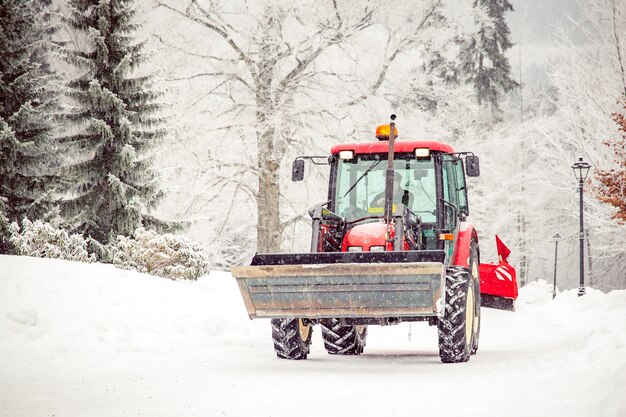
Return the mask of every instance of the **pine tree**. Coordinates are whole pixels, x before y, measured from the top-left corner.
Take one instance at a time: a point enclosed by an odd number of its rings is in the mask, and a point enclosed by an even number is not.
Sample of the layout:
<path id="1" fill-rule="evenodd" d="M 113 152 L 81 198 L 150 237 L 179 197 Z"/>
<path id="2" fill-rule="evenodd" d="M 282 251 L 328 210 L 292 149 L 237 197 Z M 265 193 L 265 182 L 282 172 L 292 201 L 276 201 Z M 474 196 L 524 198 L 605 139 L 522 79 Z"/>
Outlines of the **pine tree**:
<path id="1" fill-rule="evenodd" d="M 4 254 L 12 252 L 12 246 L 9 239 L 10 235 L 9 224 L 8 218 L 6 216 L 6 198 L 0 196 L 0 253 Z M 0 135 L 2 134 L 0 131 Z"/>
<path id="2" fill-rule="evenodd" d="M 602 185 L 594 189 L 599 200 L 612 205 L 617 208 L 617 212 L 612 217 L 622 223 L 626 223 L 626 94 L 623 99 L 623 107 L 624 113 L 613 113 L 613 119 L 616 123 L 621 134 L 621 138 L 605 141 L 604 144 L 611 148 L 615 152 L 615 156 L 619 169 L 597 170 L 596 177 Z"/>
<path id="3" fill-rule="evenodd" d="M 460 40 L 460 51 L 459 58 L 462 72 L 466 78 L 467 83 L 473 85 L 479 106 L 489 104 L 494 114 L 498 114 L 500 110 L 499 103 L 503 92 L 507 92 L 520 85 L 511 78 L 511 69 L 505 52 L 513 46 L 509 39 L 510 31 L 505 20 L 505 13 L 514 10 L 509 0 L 474 0 L 473 4 L 475 20 L 478 30 L 473 35 Z"/>
<path id="4" fill-rule="evenodd" d="M 55 189 L 61 184 L 51 168 L 55 153 L 52 144 L 54 121 L 53 116 L 58 108 L 58 88 L 55 84 L 56 76 L 46 60 L 51 46 L 50 37 L 56 28 L 50 22 L 49 0 L 2 0 L 0 4 L 0 253 L 9 252 L 6 224 L 26 217 L 33 219 L 56 220 L 57 214 L 54 201 Z"/>
<path id="5" fill-rule="evenodd" d="M 162 106 L 155 101 L 162 95 L 155 88 L 153 75 L 139 74 L 139 68 L 146 60 L 143 50 L 143 43 L 135 42 L 133 35 L 140 26 L 133 21 L 137 11 L 132 0 L 69 0 L 70 14 L 65 20 L 72 29 L 85 36 L 88 48 L 65 49 L 66 59 L 84 73 L 69 83 L 69 96 L 75 103 L 75 107 L 68 117 L 75 129 L 61 140 L 73 146 L 77 161 L 65 170 L 76 185 L 71 191 L 73 198 L 62 205 L 62 212 L 73 230 L 81 231 L 104 244 L 119 235 L 130 235 L 140 226 L 163 226 L 167 225 L 146 213 L 160 202 L 162 195 L 153 166 L 153 149 L 167 133 L 162 127 L 163 119 L 157 115 Z"/>

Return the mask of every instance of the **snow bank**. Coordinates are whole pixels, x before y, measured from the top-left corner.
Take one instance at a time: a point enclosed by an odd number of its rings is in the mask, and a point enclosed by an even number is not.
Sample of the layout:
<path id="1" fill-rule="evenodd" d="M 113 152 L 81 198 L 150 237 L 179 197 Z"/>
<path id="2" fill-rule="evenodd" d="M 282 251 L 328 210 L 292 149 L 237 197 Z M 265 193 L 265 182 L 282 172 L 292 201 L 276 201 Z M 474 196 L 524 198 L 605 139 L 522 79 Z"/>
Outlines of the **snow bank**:
<path id="1" fill-rule="evenodd" d="M 467 364 L 443 365 L 438 361 L 436 329 L 423 323 L 386 327 L 370 327 L 365 354 L 359 357 L 329 356 L 324 351 L 319 331 L 316 327 L 309 361 L 279 361 L 273 353 L 268 321 L 248 319 L 235 282 L 228 273 L 211 273 L 194 282 L 174 281 L 100 264 L 85 264 L 53 259 L 0 256 L 0 417 L 147 415 L 151 416 L 291 416 L 296 409 L 299 416 L 346 415 L 440 416 L 443 412 L 456 416 L 494 415 L 519 416 L 577 416 L 620 417 L 626 415 L 626 331 L 626 291 L 601 292 L 590 289 L 585 297 L 577 297 L 575 290 L 563 291 L 552 301 L 551 286 L 542 280 L 522 288 L 515 313 L 484 309 L 479 352 Z"/>
<path id="2" fill-rule="evenodd" d="M 101 264 L 93 265 L 62 260 L 4 256 L 1 258 L 0 285 L 0 328 L 2 332 L 2 358 L 22 357 L 26 350 L 32 355 L 43 354 L 75 355 L 79 353 L 96 354 L 111 352 L 129 352 L 146 351 L 159 354 L 185 351 L 192 346 L 196 349 L 225 349 L 231 343 L 225 331 L 226 323 L 247 324 L 248 320 L 242 303 L 235 299 L 228 303 L 221 300 L 211 277 L 205 277 L 201 283 L 182 283 Z M 222 278 L 219 284 L 236 284 L 227 280 Z"/>

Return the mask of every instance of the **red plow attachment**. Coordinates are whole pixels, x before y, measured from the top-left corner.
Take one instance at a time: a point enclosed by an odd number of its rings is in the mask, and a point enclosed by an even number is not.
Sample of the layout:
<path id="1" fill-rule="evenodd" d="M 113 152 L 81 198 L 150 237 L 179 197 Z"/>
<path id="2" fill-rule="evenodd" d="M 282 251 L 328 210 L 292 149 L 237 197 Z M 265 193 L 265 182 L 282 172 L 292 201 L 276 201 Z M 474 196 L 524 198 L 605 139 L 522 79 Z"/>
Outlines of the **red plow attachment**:
<path id="1" fill-rule="evenodd" d="M 480 282 L 481 306 L 510 311 L 514 311 L 515 308 L 514 303 L 518 295 L 518 290 L 516 272 L 515 268 L 507 262 L 508 255 L 510 254 L 510 250 L 504 245 L 497 235 L 496 240 L 498 250 L 499 260 L 498 264 L 479 264 Z"/>

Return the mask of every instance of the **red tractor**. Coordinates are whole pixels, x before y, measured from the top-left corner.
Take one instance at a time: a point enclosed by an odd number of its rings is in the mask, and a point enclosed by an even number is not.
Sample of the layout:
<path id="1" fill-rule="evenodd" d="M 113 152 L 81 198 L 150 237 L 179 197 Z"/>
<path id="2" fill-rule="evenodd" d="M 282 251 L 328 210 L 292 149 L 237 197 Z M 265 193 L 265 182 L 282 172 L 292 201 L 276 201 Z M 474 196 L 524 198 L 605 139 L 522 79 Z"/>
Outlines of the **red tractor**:
<path id="1" fill-rule="evenodd" d="M 303 180 L 305 159 L 330 165 L 328 201 L 312 209 L 312 237 L 310 253 L 280 254 L 256 254 L 249 267 L 233 268 L 232 273 L 237 280 L 250 318 L 271 318 L 274 346 L 278 358 L 307 359 L 313 326 L 320 323 L 325 347 L 329 354 L 358 355 L 364 351 L 368 325 L 390 325 L 408 321 L 425 321 L 438 328 L 440 360 L 445 363 L 466 362 L 478 349 L 482 305 L 512 311 L 517 290 L 515 269 L 507 263 L 504 245 L 499 240 L 500 264 L 481 264 L 478 233 L 468 220 L 469 212 L 466 178 L 479 176 L 479 158 L 470 152 L 456 152 L 448 145 L 433 141 L 396 141 L 397 131 L 393 114 L 391 123 L 377 128 L 377 142 L 339 144 L 333 147 L 329 157 L 298 157 L 293 164 L 292 180 Z"/>

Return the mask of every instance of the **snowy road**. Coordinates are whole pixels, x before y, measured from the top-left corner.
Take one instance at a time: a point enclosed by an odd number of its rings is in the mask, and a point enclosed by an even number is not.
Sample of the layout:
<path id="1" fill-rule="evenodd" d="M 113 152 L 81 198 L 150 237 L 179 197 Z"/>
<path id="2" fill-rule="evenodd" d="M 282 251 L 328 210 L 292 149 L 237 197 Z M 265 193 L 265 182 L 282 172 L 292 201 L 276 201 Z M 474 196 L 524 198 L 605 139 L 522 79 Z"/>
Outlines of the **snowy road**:
<path id="1" fill-rule="evenodd" d="M 445 412 L 448 416 L 626 416 L 626 290 L 604 294 L 592 290 L 581 299 L 572 290 L 561 294 L 553 303 L 548 287 L 540 282 L 522 289 L 516 313 L 484 309 L 479 353 L 468 364 L 444 365 L 439 362 L 435 328 L 422 323 L 389 327 L 370 327 L 365 354 L 358 357 L 338 357 L 325 354 L 319 329 L 315 329 L 311 355 L 307 361 L 284 361 L 274 358 L 268 320 L 248 320 L 234 280 L 226 273 L 214 273 L 196 283 L 172 281 L 117 269 L 109 265 L 88 265 L 62 261 L 0 256 L 0 417 L 77 416 L 410 416 L 438 416 Z"/>

